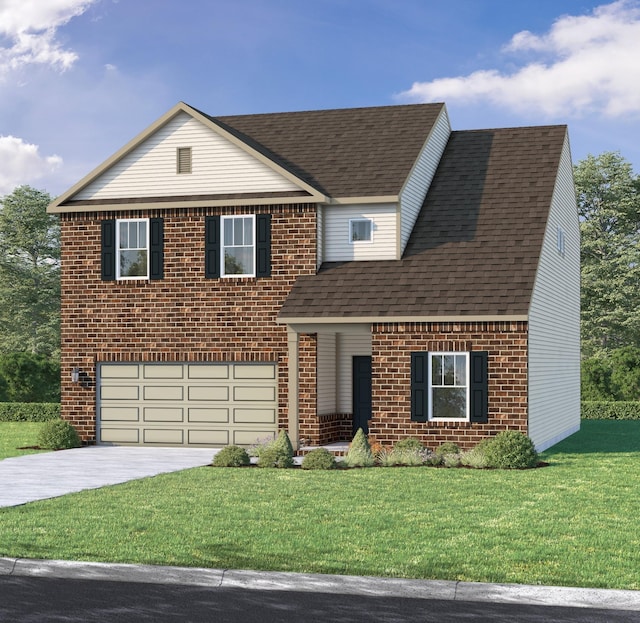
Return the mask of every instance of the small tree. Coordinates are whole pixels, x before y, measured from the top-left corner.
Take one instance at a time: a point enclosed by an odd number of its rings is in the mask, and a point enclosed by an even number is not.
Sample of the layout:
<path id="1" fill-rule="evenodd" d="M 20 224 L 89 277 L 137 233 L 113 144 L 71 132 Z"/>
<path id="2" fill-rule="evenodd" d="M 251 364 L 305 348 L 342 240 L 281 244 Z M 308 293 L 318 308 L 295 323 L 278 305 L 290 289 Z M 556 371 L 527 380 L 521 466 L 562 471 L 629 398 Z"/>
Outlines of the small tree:
<path id="1" fill-rule="evenodd" d="M 368 438 L 360 427 L 356 433 L 351 443 L 346 456 L 343 461 L 344 465 L 351 467 L 368 467 L 374 465 L 375 461 L 368 439 Z"/>
<path id="2" fill-rule="evenodd" d="M 281 430 L 276 440 L 262 451 L 259 456 L 258 463 L 259 467 L 267 467 L 286 468 L 293 467 L 294 463 L 293 458 L 294 453 L 293 448 L 286 430 Z"/>

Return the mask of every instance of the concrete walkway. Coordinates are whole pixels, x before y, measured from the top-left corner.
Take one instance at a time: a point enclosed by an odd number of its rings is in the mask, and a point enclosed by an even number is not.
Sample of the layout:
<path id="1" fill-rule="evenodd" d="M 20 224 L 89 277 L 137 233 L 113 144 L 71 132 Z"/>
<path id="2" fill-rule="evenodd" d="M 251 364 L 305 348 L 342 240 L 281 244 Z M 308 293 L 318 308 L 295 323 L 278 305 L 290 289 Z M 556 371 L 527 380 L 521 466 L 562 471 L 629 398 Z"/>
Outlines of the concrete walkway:
<path id="1" fill-rule="evenodd" d="M 209 448 L 171 448 L 88 446 L 82 448 L 8 458 L 0 461 L 0 507 L 15 506 L 38 500 L 52 498 L 87 489 L 93 489 L 133 480 L 210 464 L 216 450 Z"/>

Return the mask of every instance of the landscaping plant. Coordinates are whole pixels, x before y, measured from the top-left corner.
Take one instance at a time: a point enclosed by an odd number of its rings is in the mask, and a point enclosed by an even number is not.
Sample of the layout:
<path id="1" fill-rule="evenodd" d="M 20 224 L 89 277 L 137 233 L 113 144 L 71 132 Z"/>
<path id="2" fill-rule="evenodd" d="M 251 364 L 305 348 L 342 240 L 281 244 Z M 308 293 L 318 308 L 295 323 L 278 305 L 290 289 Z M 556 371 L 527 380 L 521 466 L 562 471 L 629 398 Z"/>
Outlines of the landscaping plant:
<path id="1" fill-rule="evenodd" d="M 293 467 L 294 463 L 293 459 L 294 453 L 293 448 L 286 430 L 281 430 L 276 440 L 261 451 L 258 460 L 259 467 L 267 467 L 286 468 Z"/>
<path id="2" fill-rule="evenodd" d="M 38 444 L 41 448 L 54 450 L 75 448 L 81 446 L 81 442 L 75 429 L 70 423 L 65 420 L 50 420 L 42 425 L 38 438 Z"/>
<path id="3" fill-rule="evenodd" d="M 336 461 L 334 456 L 331 452 L 324 448 L 316 448 L 304 456 L 301 465 L 302 469 L 311 470 L 325 470 L 334 469 L 336 466 Z"/>
<path id="4" fill-rule="evenodd" d="M 351 443 L 348 451 L 343 461 L 343 464 L 348 467 L 369 467 L 374 465 L 375 459 L 371 450 L 368 439 L 361 427 L 356 433 Z"/>
<path id="5" fill-rule="evenodd" d="M 238 467 L 245 466 L 250 464 L 250 458 L 247 452 L 244 448 L 234 445 L 223 447 L 214 457 L 212 465 L 216 467 Z"/>
<path id="6" fill-rule="evenodd" d="M 488 442 L 484 447 L 484 451 L 488 466 L 503 469 L 519 469 L 535 467 L 538 462 L 538 456 L 533 443 L 529 437 L 518 431 L 502 431 Z"/>

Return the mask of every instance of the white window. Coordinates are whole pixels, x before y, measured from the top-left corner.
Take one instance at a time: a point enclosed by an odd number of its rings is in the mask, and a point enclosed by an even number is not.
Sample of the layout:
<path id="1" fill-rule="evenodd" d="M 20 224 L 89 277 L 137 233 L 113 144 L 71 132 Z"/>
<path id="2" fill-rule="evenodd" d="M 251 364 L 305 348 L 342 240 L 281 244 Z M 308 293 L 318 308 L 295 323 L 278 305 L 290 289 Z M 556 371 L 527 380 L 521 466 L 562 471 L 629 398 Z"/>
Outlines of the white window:
<path id="1" fill-rule="evenodd" d="M 223 243 L 221 247 L 222 257 L 222 276 L 255 276 L 255 216 L 251 215 L 244 216 L 222 216 Z"/>
<path id="2" fill-rule="evenodd" d="M 469 420 L 469 372 L 468 367 L 469 358 L 467 353 L 429 353 L 429 419 L 436 420 Z"/>
<path id="3" fill-rule="evenodd" d="M 147 279 L 149 274 L 149 234 L 148 219 L 117 220 L 116 235 L 116 248 L 117 252 L 116 267 L 116 279 Z"/>
<path id="4" fill-rule="evenodd" d="M 562 227 L 558 226 L 557 231 L 557 249 L 559 254 L 563 257 L 565 256 L 565 233 Z"/>
<path id="5" fill-rule="evenodd" d="M 373 221 L 370 219 L 350 219 L 349 223 L 350 231 L 350 242 L 353 244 L 363 242 L 373 242 Z"/>

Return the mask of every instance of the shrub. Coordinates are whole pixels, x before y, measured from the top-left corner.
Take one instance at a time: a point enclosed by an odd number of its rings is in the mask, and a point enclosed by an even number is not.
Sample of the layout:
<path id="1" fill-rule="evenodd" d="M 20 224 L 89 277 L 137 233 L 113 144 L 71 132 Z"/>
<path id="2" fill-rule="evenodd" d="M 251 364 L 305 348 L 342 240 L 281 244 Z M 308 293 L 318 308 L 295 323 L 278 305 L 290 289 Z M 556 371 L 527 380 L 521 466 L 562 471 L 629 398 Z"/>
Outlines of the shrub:
<path id="1" fill-rule="evenodd" d="M 460 449 L 458 445 L 452 442 L 445 442 L 435 449 L 435 454 L 440 457 L 443 457 L 448 454 L 460 454 Z"/>
<path id="2" fill-rule="evenodd" d="M 38 438 L 38 444 L 41 448 L 54 450 L 80 447 L 81 443 L 78 435 L 74 427 L 68 422 L 64 420 L 52 420 L 44 424 L 41 429 Z"/>
<path id="3" fill-rule="evenodd" d="M 235 445 L 231 445 L 223 448 L 213 457 L 213 466 L 218 467 L 238 467 L 245 466 L 250 464 L 250 458 L 247 452 L 244 448 Z"/>
<path id="4" fill-rule="evenodd" d="M 449 468 L 453 468 L 461 466 L 461 453 L 445 453 L 442 457 L 442 463 L 445 467 Z"/>
<path id="5" fill-rule="evenodd" d="M 416 438 L 412 437 L 408 437 L 399 441 L 394 445 L 394 449 L 398 451 L 410 450 L 414 451 L 420 451 L 424 449 L 424 445 Z"/>
<path id="6" fill-rule="evenodd" d="M 517 469 L 534 467 L 538 461 L 538 456 L 533 443 L 525 434 L 517 431 L 502 431 L 487 443 L 484 449 L 488 466 L 503 469 Z"/>
<path id="7" fill-rule="evenodd" d="M 0 402 L 0 421 L 5 422 L 43 422 L 51 420 L 60 420 L 60 403 L 14 403 L 10 402 L 4 403 Z"/>
<path id="8" fill-rule="evenodd" d="M 250 446 L 247 450 L 248 455 L 251 457 L 255 457 L 259 458 L 262 452 L 272 445 L 275 441 L 275 438 L 271 436 L 267 437 L 261 438 L 256 439 L 256 442 Z"/>
<path id="9" fill-rule="evenodd" d="M 331 452 L 324 448 L 316 448 L 304 456 L 301 465 L 302 469 L 311 470 L 328 470 L 336 467 L 336 461 L 334 456 Z"/>
<path id="10" fill-rule="evenodd" d="M 286 430 L 281 430 L 276 440 L 264 448 L 259 454 L 258 463 L 259 467 L 265 467 L 288 468 L 294 466 L 293 456 L 294 452 Z"/>
<path id="11" fill-rule="evenodd" d="M 491 440 L 486 439 L 470 450 L 461 454 L 460 459 L 461 464 L 464 466 L 481 469 L 489 466 L 486 454 L 486 447 Z"/>
<path id="12" fill-rule="evenodd" d="M 374 465 L 375 461 L 367 438 L 362 429 L 358 429 L 351 443 L 348 451 L 343 461 L 343 464 L 348 467 L 368 467 Z"/>
<path id="13" fill-rule="evenodd" d="M 622 401 L 618 402 L 600 401 L 583 401 L 581 404 L 581 415 L 582 419 L 598 419 L 621 420 L 640 420 L 640 402 L 636 401 Z"/>
<path id="14" fill-rule="evenodd" d="M 14 402 L 58 402 L 60 398 L 60 362 L 48 357 L 27 352 L 14 352 L 0 355 L 0 387 L 2 400 Z"/>

